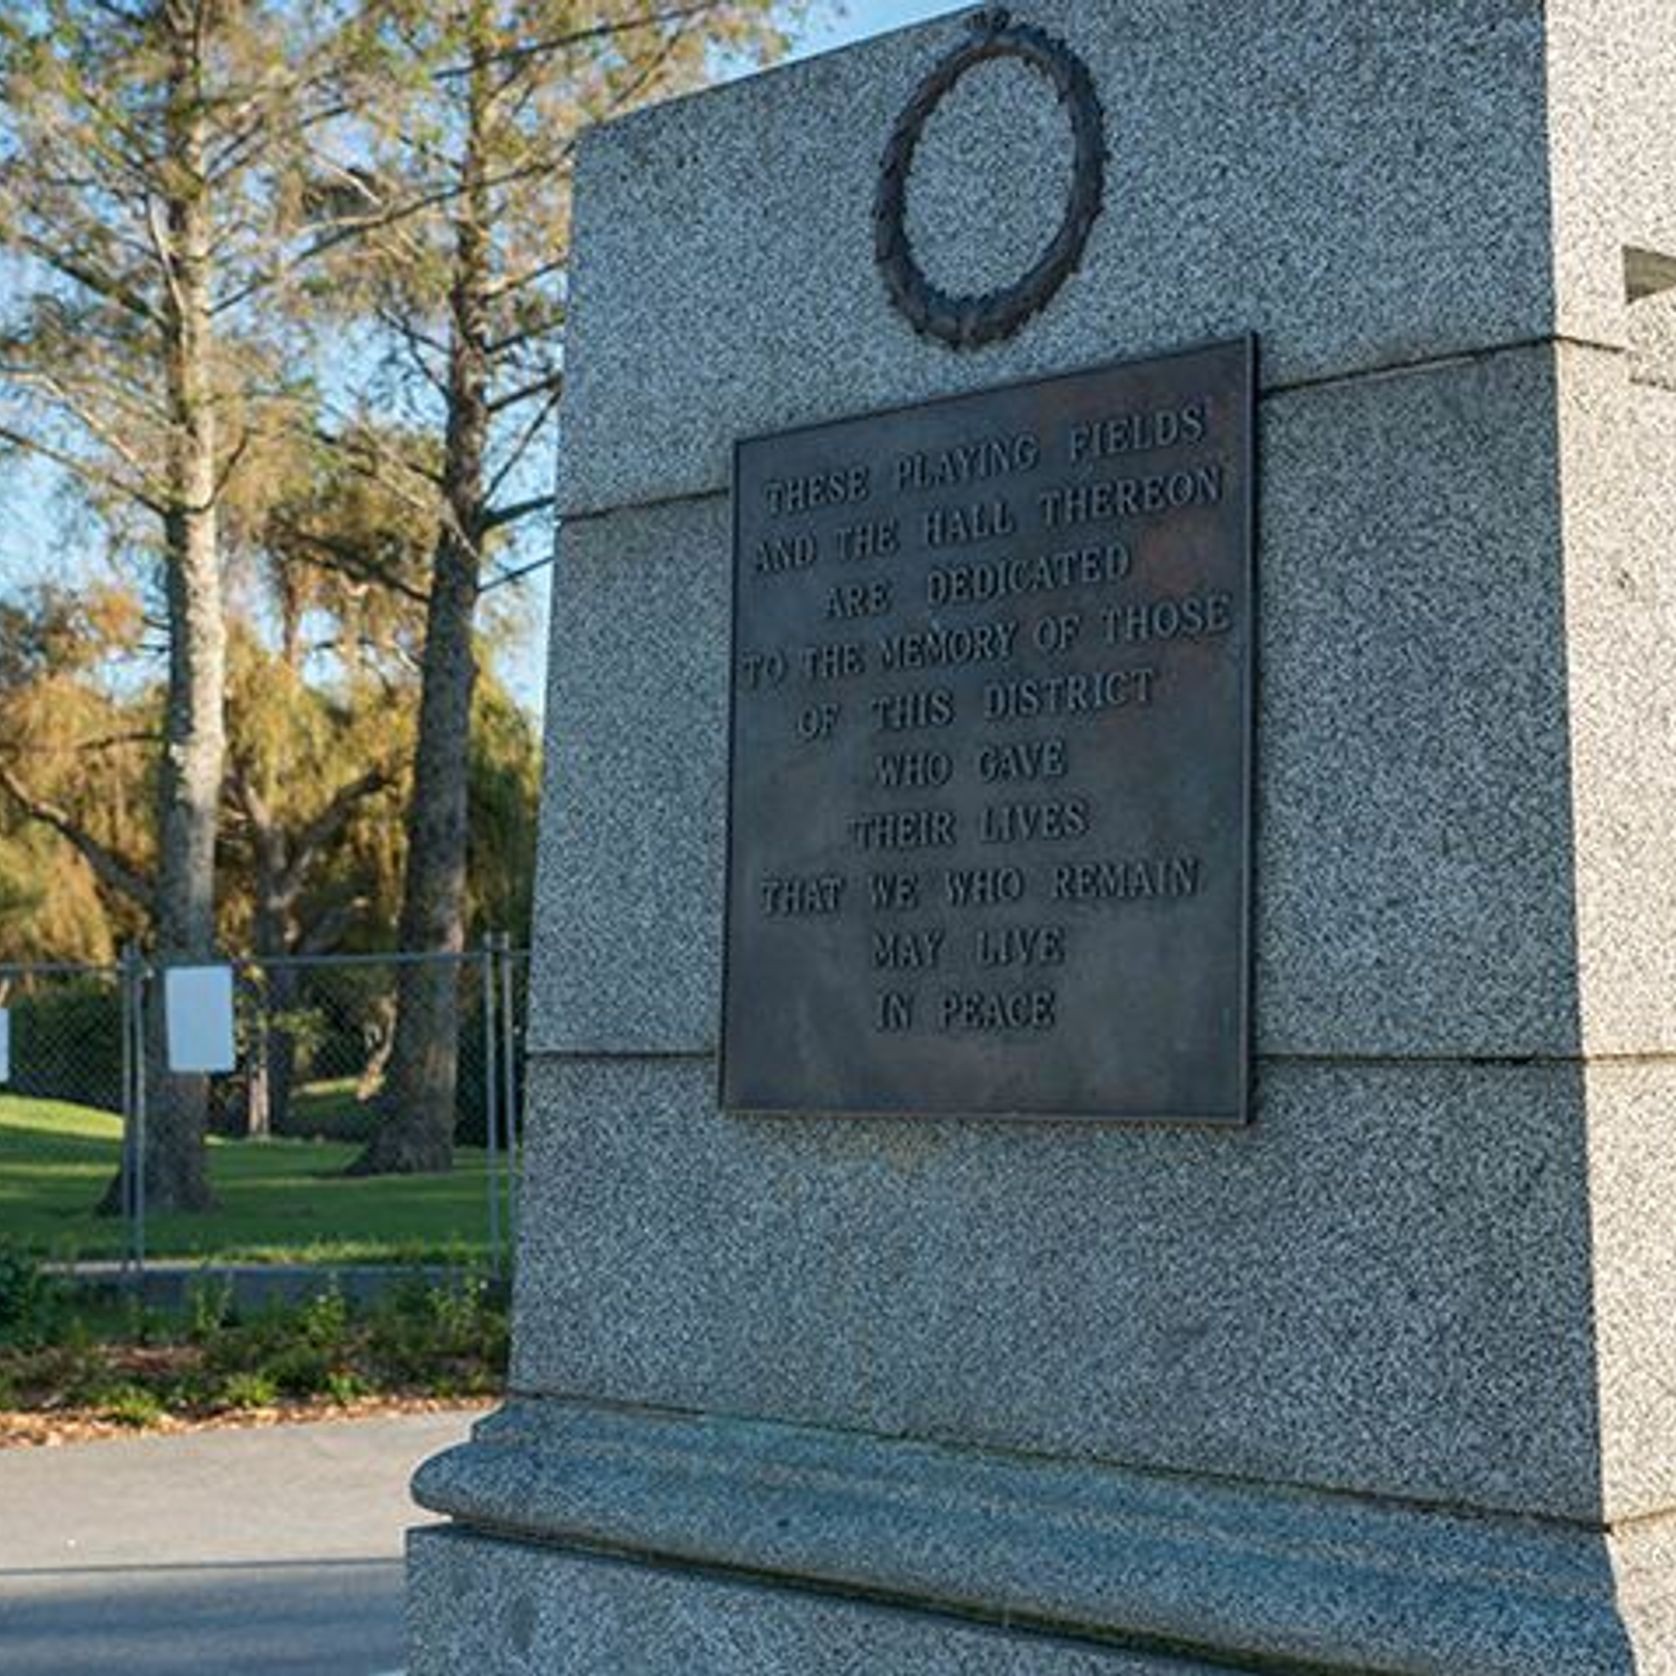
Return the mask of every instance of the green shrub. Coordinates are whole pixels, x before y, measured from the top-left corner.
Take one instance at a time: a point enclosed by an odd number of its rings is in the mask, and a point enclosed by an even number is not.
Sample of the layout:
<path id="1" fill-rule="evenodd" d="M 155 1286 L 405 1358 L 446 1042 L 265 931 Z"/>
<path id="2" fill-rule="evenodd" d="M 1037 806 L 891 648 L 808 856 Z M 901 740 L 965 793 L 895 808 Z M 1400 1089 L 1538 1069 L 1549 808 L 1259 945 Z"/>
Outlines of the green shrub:
<path id="1" fill-rule="evenodd" d="M 373 1310 L 367 1348 L 380 1374 L 390 1381 L 439 1389 L 439 1381 L 456 1385 L 462 1374 L 461 1364 L 485 1364 L 497 1376 L 506 1359 L 508 1330 L 505 1307 L 480 1271 L 467 1270 L 441 1285 L 416 1275 L 388 1294 Z"/>
<path id="2" fill-rule="evenodd" d="M 233 1410 L 270 1408 L 275 1404 L 279 1396 L 278 1388 L 270 1378 L 256 1373 L 234 1373 L 223 1380 L 215 1394 L 214 1403 L 219 1408 Z"/>
<path id="3" fill-rule="evenodd" d="M 295 1307 L 295 1332 L 310 1347 L 324 1353 L 341 1353 L 348 1347 L 350 1323 L 348 1303 L 334 1279 L 327 1287 Z"/>
<path id="4" fill-rule="evenodd" d="M 325 1391 L 332 1401 L 342 1406 L 346 1406 L 371 1394 L 374 1388 L 357 1373 L 349 1370 L 337 1370 L 327 1376 Z"/>
<path id="5" fill-rule="evenodd" d="M 192 1343 L 207 1343 L 227 1325 L 232 1313 L 233 1290 L 231 1280 L 226 1276 L 207 1273 L 194 1277 L 188 1284 L 186 1290 L 187 1334 Z"/>
<path id="6" fill-rule="evenodd" d="M 147 1307 L 138 1296 L 130 1293 L 122 1297 L 120 1341 L 131 1345 L 144 1346 L 167 1341 L 173 1336 L 169 1319 L 160 1312 Z"/>
<path id="7" fill-rule="evenodd" d="M 305 1343 L 300 1343 L 273 1356 L 265 1365 L 266 1372 L 282 1393 L 299 1398 L 330 1393 L 333 1379 L 347 1371 L 340 1361 L 330 1353 Z"/>
<path id="8" fill-rule="evenodd" d="M 499 1388 L 506 1356 L 507 1320 L 504 1299 L 479 1273 L 466 1272 L 441 1285 L 417 1275 L 365 1310 L 352 1310 L 335 1283 L 295 1303 L 275 1303 L 245 1318 L 231 1310 L 226 1286 L 208 1276 L 195 1283 L 179 1316 L 166 1318 L 122 1306 L 63 1313 L 52 1341 L 0 1352 L 0 1373 L 11 1388 L 0 1392 L 0 1406 L 25 1399 L 31 1407 L 90 1409 L 135 1428 L 151 1425 L 166 1413 L 201 1413 L 267 1407 L 282 1397 L 326 1397 L 342 1405 L 382 1392 L 422 1390 L 440 1396 L 478 1395 Z M 39 1265 L 12 1263 L 13 1295 L 28 1292 Z M 135 1358 L 125 1352 L 136 1343 L 173 1346 L 171 1354 Z"/>
<path id="9" fill-rule="evenodd" d="M 42 994 L 18 996 L 11 1004 L 11 1092 L 57 1099 L 113 1112 L 122 1111 L 122 1024 L 120 992 L 110 983 L 89 979 L 63 983 Z"/>
<path id="10" fill-rule="evenodd" d="M 155 1425 L 166 1416 L 166 1411 L 157 1395 L 145 1386 L 131 1382 L 122 1382 L 108 1387 L 97 1393 L 88 1405 L 97 1409 L 101 1418 L 135 1429 L 145 1429 Z"/>
<path id="11" fill-rule="evenodd" d="M 0 1339 L 26 1348 L 52 1343 L 66 1328 L 64 1287 L 46 1272 L 38 1256 L 6 1240 L 0 1239 Z"/>
<path id="12" fill-rule="evenodd" d="M 346 1372 L 355 1351 L 348 1304 L 335 1283 L 297 1305 L 281 1306 L 266 1313 L 260 1324 L 260 1354 L 252 1365 L 269 1376 L 282 1392 L 298 1397 L 329 1393 L 333 1378 Z"/>

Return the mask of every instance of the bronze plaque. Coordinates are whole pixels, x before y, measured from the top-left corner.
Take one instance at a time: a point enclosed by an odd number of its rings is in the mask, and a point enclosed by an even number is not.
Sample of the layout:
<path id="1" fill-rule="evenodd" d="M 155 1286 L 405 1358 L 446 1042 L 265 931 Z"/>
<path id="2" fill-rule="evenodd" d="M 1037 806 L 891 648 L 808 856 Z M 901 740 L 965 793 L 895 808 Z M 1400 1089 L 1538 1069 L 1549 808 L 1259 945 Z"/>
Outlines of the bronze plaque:
<path id="1" fill-rule="evenodd" d="M 1255 344 L 1246 339 L 744 441 L 736 449 L 729 863 L 721 1097 L 727 1109 L 779 1113 L 898 1114 L 1235 1123 L 1247 1118 L 1251 889 Z"/>

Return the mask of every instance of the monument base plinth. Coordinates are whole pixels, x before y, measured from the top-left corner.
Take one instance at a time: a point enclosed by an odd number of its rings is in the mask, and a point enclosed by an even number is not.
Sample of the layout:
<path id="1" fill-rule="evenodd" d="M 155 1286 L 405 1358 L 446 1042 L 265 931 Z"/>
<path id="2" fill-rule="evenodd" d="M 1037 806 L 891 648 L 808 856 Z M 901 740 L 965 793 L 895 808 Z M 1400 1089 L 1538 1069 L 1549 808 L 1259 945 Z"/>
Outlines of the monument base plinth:
<path id="1" fill-rule="evenodd" d="M 639 1676 L 831 1671 L 1010 1672 L 1063 1676 L 1195 1676 L 1214 1670 L 1414 1676 L 1650 1676 L 1635 1649 L 1638 1621 L 1656 1645 L 1657 1601 L 1676 1580 L 1676 1546 L 1640 1526 L 1629 1540 L 1586 1526 L 1454 1513 L 1359 1498 L 928 1445 L 806 1428 L 521 1399 L 483 1424 L 472 1442 L 426 1464 L 415 1487 L 421 1503 L 459 1522 L 412 1538 L 412 1676 L 633 1670 Z"/>

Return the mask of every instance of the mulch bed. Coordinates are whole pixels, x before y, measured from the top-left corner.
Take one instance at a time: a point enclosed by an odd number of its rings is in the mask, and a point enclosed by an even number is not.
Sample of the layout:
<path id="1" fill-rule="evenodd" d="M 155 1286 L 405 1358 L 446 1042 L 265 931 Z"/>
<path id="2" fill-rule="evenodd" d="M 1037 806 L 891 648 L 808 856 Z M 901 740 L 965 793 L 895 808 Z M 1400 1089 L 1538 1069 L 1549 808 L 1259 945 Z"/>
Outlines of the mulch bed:
<path id="1" fill-rule="evenodd" d="M 446 1398 L 395 1395 L 365 1397 L 341 1403 L 324 1397 L 282 1400 L 269 1407 L 220 1411 L 206 1415 L 168 1414 L 143 1427 L 112 1421 L 94 1410 L 68 1408 L 52 1410 L 0 1410 L 0 1449 L 60 1446 L 95 1441 L 178 1434 L 197 1431 L 260 1428 L 317 1421 L 350 1421 L 384 1416 L 487 1409 L 494 1405 L 488 1398 Z"/>

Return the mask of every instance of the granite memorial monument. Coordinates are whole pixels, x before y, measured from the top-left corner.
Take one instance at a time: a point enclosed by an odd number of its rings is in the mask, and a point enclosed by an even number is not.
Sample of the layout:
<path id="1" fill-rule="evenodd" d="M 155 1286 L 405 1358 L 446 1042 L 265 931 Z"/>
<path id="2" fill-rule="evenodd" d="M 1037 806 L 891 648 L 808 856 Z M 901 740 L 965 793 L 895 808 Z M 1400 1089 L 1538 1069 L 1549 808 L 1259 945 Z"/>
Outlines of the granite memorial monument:
<path id="1" fill-rule="evenodd" d="M 1676 300 L 1676 10 L 1631 0 L 1043 0 L 931 23 L 609 124 L 586 141 L 579 178 L 512 1393 L 469 1443 L 422 1468 L 410 1559 L 411 1675 L 912 1676 L 1655 1676 L 1676 1671 Z"/>

